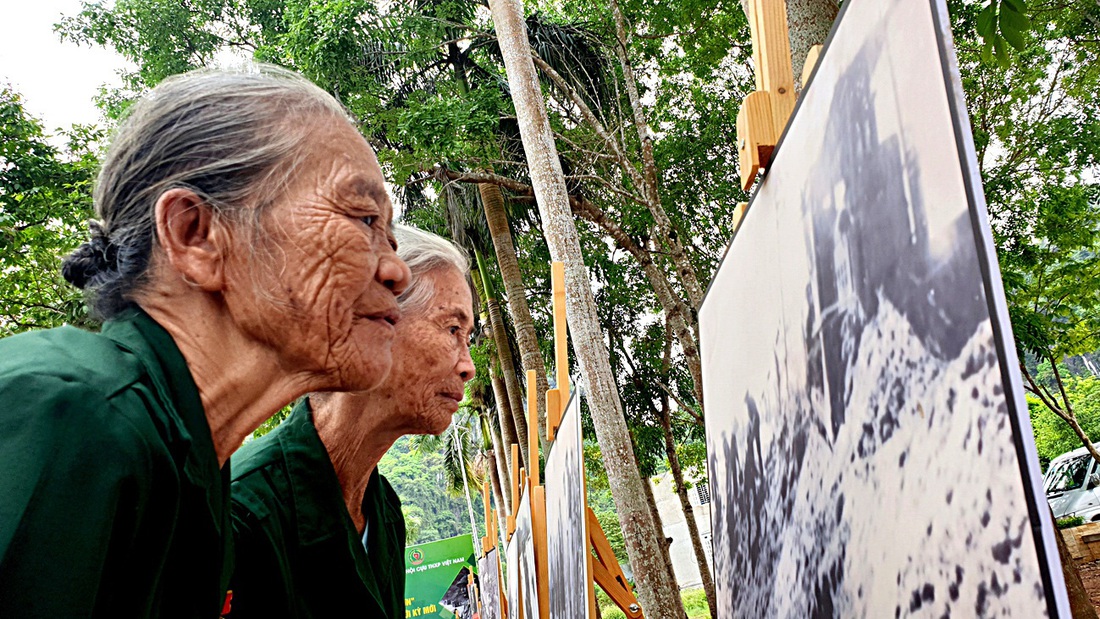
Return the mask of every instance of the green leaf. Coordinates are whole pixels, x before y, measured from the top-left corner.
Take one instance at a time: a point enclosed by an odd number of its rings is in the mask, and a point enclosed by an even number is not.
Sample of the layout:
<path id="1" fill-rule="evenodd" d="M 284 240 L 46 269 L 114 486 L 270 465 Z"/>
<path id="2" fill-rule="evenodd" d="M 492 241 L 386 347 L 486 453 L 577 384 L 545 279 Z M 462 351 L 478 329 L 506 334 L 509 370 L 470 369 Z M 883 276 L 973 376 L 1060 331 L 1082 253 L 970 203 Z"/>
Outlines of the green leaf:
<path id="1" fill-rule="evenodd" d="M 1023 50 L 1025 46 L 1025 40 L 1023 34 L 1030 29 L 1030 23 L 1026 16 L 1020 13 L 1008 3 L 1002 5 L 999 15 L 999 23 L 1001 33 L 1006 41 L 1014 48 L 1019 51 Z"/>
<path id="2" fill-rule="evenodd" d="M 980 12 L 977 17 L 976 29 L 979 35 L 988 43 L 995 32 L 996 14 L 996 3 L 991 3 Z"/>
<path id="3" fill-rule="evenodd" d="M 1011 62 L 1005 39 L 997 33 L 993 37 L 993 45 L 995 56 L 1002 67 L 1007 67 Z"/>

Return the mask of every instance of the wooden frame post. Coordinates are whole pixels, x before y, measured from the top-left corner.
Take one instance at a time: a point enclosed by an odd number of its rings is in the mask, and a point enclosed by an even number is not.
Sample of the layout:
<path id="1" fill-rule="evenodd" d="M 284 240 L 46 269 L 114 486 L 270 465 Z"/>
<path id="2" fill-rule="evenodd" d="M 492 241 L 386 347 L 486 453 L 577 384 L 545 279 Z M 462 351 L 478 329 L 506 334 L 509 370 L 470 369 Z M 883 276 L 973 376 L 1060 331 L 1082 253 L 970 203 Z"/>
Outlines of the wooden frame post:
<path id="1" fill-rule="evenodd" d="M 495 545 L 495 540 L 493 528 L 493 511 L 490 502 L 491 495 L 489 485 L 489 480 L 487 479 L 483 482 L 482 495 L 484 507 L 485 525 L 485 535 L 482 539 L 482 556 L 485 556 Z"/>
<path id="2" fill-rule="evenodd" d="M 529 452 L 531 461 L 528 479 L 531 495 L 532 521 L 532 539 L 534 547 L 536 568 L 536 580 L 538 584 L 539 610 L 541 619 L 549 619 L 548 554 L 548 537 L 545 496 L 545 489 L 540 483 L 539 439 L 537 417 L 537 406 L 529 406 L 528 414 Z M 528 374 L 529 401 L 536 401 L 537 395 L 533 371 Z"/>
<path id="3" fill-rule="evenodd" d="M 510 478 L 513 499 L 511 512 L 507 517 L 507 523 L 506 540 L 510 540 L 516 528 L 516 516 L 518 512 L 520 500 L 520 488 L 522 488 L 520 481 L 522 470 L 519 465 L 519 444 L 511 444 L 511 463 Z"/>
<path id="4" fill-rule="evenodd" d="M 568 402 L 570 390 L 569 364 L 568 353 L 568 336 L 565 291 L 565 268 L 563 262 L 553 262 L 551 273 L 555 359 L 556 390 L 558 394 L 558 404 L 551 410 L 549 396 L 547 400 L 547 440 L 552 441 L 557 429 L 560 424 L 564 408 Z"/>
<path id="5" fill-rule="evenodd" d="M 756 83 L 756 90 L 745 98 L 737 117 L 738 147 L 741 183 L 744 190 L 748 191 L 760 170 L 766 167 L 773 151 L 794 109 L 795 95 L 785 0 L 748 0 L 748 15 L 752 38 Z"/>

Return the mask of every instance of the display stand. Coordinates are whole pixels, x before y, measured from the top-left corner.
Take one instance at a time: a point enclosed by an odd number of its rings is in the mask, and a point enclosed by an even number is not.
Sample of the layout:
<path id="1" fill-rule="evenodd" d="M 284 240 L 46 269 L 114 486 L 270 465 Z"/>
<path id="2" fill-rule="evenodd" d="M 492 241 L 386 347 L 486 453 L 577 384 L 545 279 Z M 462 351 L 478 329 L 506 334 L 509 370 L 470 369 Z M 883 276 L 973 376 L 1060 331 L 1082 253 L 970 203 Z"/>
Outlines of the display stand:
<path id="1" fill-rule="evenodd" d="M 748 0 L 747 5 L 752 42 L 756 89 L 745 98 L 736 118 L 741 185 L 746 192 L 751 187 L 759 171 L 765 168 L 794 108 L 795 95 L 785 0 Z"/>
<path id="2" fill-rule="evenodd" d="M 540 480 L 538 416 L 536 377 L 534 370 L 526 372 L 527 386 L 528 443 L 530 459 L 526 467 L 519 467 L 519 445 L 511 444 L 511 469 L 512 511 L 506 518 L 506 540 L 510 541 L 515 531 L 522 490 L 530 493 L 532 540 L 534 546 L 536 579 L 539 589 L 539 619 L 549 619 L 549 567 L 545 489 Z M 595 585 L 599 585 L 630 619 L 643 618 L 642 611 L 613 553 L 602 528 L 585 500 L 584 510 L 588 532 L 588 572 L 592 577 L 588 584 L 587 597 L 590 617 L 595 617 Z M 564 276 L 564 263 L 554 261 L 552 265 L 553 319 L 555 336 L 556 386 L 546 392 L 546 433 L 548 441 L 553 441 L 569 399 L 570 386 Z M 487 525 L 487 534 L 482 543 L 484 552 L 491 550 L 497 539 L 489 534 L 492 525 Z M 483 489 L 486 506 L 487 523 L 495 518 L 494 511 L 488 507 L 489 492 L 487 484 Z M 522 587 L 515 599 L 521 602 L 523 594 Z M 509 570 L 519 568 L 509 564 Z"/>

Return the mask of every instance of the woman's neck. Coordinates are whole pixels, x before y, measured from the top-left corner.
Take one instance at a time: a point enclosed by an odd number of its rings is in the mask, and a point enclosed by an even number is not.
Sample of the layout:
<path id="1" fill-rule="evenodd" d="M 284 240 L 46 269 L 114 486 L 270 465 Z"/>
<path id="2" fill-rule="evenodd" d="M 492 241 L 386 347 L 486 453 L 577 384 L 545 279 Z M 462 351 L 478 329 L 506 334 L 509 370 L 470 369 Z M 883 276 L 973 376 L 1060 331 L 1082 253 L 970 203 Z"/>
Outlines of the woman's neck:
<path id="1" fill-rule="evenodd" d="M 358 531 L 362 533 L 366 522 L 361 508 L 367 484 L 378 463 L 393 444 L 404 432 L 393 424 L 396 412 L 393 400 L 381 390 L 369 392 L 339 392 L 315 394 L 311 400 L 315 426 L 334 466 L 349 514 Z"/>
<path id="2" fill-rule="evenodd" d="M 219 465 L 223 466 L 232 454 L 257 427 L 288 403 L 314 389 L 326 387 L 319 376 L 289 375 L 279 364 L 275 353 L 261 344 L 246 337 L 224 313 L 219 311 L 209 298 L 196 297 L 178 296 L 167 302 L 147 298 L 141 300 L 141 307 L 170 334 L 185 360 L 199 392 L 211 433 Z"/>

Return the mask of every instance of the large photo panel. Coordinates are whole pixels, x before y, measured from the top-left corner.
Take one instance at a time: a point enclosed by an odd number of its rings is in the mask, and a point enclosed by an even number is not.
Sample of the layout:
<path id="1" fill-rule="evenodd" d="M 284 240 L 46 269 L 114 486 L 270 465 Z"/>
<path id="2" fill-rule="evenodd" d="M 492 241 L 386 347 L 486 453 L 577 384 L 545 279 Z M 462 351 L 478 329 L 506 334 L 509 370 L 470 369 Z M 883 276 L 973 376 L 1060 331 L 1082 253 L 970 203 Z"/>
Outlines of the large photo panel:
<path id="1" fill-rule="evenodd" d="M 543 479 L 546 493 L 547 515 L 549 608 L 550 616 L 574 619 L 587 619 L 589 610 L 588 601 L 588 590 L 591 586 L 591 577 L 588 571 L 588 537 L 580 412 L 580 393 L 575 390 L 563 415 L 548 455 Z"/>
<path id="2" fill-rule="evenodd" d="M 526 488 L 522 495 L 516 517 L 516 527 L 508 546 L 509 597 L 508 612 L 510 619 L 539 619 L 538 589 L 532 525 L 531 492 Z"/>
<path id="3" fill-rule="evenodd" d="M 502 619 L 501 608 L 502 593 L 500 586 L 500 566 L 498 549 L 494 548 L 478 561 L 478 569 L 480 576 L 480 586 L 481 609 L 480 619 Z"/>
<path id="4" fill-rule="evenodd" d="M 719 617 L 1069 616 L 1020 382 L 969 133 L 942 1 L 921 0 L 852 0 L 846 2 L 819 65 L 699 311 L 709 469 L 713 498 L 713 544 Z"/>

